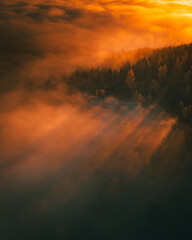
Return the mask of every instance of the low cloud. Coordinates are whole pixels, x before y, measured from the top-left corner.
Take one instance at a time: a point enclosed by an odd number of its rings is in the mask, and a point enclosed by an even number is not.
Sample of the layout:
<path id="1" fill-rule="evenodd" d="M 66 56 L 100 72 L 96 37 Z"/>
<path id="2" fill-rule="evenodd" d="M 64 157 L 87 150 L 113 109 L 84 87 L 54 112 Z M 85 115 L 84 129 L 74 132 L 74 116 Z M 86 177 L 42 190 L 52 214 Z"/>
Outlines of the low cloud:
<path id="1" fill-rule="evenodd" d="M 179 1 L 117 1 L 113 2 L 103 1 L 48 1 L 44 2 L 40 1 L 36 2 L 32 1 L 1 1 L 0 24 L 1 37 L 0 48 L 1 52 L 0 56 L 1 66 L 0 70 L 2 89 L 7 83 L 11 86 L 15 82 L 11 78 L 20 78 L 20 73 L 24 71 L 29 71 L 29 75 L 38 71 L 42 72 L 48 69 L 54 68 L 55 72 L 62 72 L 71 70 L 79 66 L 86 68 L 96 66 L 113 53 L 117 53 L 133 49 L 145 47 L 159 47 L 171 44 L 177 44 L 191 42 L 191 19 L 190 10 L 191 4 L 188 0 L 185 5 Z M 33 71 L 29 70 L 37 69 Z"/>

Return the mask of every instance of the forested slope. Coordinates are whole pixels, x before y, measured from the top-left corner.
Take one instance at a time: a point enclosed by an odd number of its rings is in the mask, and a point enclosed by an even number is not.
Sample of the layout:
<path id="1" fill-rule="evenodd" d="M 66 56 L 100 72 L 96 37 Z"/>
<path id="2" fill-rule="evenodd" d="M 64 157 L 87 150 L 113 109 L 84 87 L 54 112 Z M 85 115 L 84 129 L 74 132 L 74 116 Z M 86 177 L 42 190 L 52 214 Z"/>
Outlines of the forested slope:
<path id="1" fill-rule="evenodd" d="M 103 89 L 105 90 L 105 96 L 111 95 L 123 99 L 136 101 L 143 105 L 147 105 L 157 103 L 169 112 L 178 117 L 183 121 L 188 122 L 192 121 L 192 44 L 187 45 L 183 45 L 175 47 L 168 47 L 154 50 L 149 56 L 140 59 L 133 64 L 127 62 L 123 64 L 119 70 L 115 70 L 111 68 L 97 68 L 89 70 L 77 70 L 69 77 L 63 76 L 63 81 L 67 82 L 71 88 L 75 88 L 83 92 L 93 95 L 95 95 L 96 90 Z"/>

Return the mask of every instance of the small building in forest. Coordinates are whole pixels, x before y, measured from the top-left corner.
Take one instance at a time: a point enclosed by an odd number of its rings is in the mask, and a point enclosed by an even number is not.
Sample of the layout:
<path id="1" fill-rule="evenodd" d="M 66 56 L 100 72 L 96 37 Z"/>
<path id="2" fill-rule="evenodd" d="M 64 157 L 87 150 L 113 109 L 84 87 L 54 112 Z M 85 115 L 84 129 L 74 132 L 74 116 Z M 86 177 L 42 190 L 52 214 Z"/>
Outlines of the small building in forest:
<path id="1" fill-rule="evenodd" d="M 105 94 L 105 90 L 103 89 L 98 89 L 100 90 L 96 90 L 96 96 L 101 97 L 99 96 L 104 96 Z"/>

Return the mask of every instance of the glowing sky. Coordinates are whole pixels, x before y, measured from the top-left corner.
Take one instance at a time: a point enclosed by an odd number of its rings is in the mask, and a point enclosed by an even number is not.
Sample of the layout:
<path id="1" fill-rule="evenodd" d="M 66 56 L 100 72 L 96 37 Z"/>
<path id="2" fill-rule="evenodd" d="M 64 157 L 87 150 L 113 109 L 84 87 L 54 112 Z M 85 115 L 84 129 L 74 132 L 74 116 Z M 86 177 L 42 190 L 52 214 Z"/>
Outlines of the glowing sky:
<path id="1" fill-rule="evenodd" d="M 60 68 L 76 64 L 83 65 L 94 65 L 110 53 L 145 47 L 159 47 L 174 44 L 188 43 L 192 41 L 192 1 L 172 1 L 164 0 L 160 1 L 128 0 L 115 1 L 109 0 L 45 0 L 25 0 L 21 1 L 17 0 L 3 0 L 0 4 L 0 23 L 1 39 L 0 44 L 1 56 L 1 60 L 4 64 L 10 58 L 9 54 L 11 54 L 11 60 L 15 56 L 17 63 L 27 63 L 35 58 L 46 60 L 42 62 L 38 62 L 37 65 L 45 66 L 50 68 L 53 64 Z"/>

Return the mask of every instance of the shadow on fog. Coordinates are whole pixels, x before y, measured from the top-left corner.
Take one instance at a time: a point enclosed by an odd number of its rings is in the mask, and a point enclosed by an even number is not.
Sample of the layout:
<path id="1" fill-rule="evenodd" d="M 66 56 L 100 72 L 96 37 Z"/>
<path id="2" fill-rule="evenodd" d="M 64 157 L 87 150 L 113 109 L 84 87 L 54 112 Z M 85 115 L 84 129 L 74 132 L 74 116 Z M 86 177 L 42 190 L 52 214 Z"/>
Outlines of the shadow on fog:
<path id="1" fill-rule="evenodd" d="M 121 103 L 111 97 L 102 102 L 79 95 L 70 96 L 64 99 L 60 96 L 60 104 L 51 103 L 43 100 L 37 95 L 25 102 L 1 114 L 1 161 L 0 165 L 1 181 L 0 187 L 1 193 L 1 231 L 2 239 L 116 239 L 179 239 L 183 236 L 188 236 L 191 212 L 190 200 L 191 178 L 191 130 L 184 126 L 178 126 L 175 120 L 162 111 L 156 106 L 146 109 L 133 104 Z M 9 95 L 9 100 L 14 96 Z"/>

